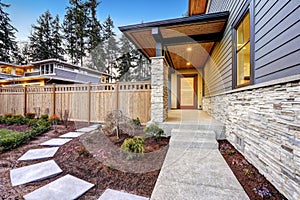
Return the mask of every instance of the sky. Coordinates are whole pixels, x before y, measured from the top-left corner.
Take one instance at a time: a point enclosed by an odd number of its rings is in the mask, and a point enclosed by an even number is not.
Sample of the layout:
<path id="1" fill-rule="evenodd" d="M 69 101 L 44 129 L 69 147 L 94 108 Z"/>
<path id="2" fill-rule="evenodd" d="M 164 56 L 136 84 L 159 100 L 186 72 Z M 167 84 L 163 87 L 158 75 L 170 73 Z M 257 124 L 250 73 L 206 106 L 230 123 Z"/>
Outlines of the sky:
<path id="1" fill-rule="evenodd" d="M 98 7 L 97 14 L 101 23 L 104 22 L 109 14 L 114 22 L 116 34 L 121 34 L 117 27 L 122 26 L 141 23 L 142 22 L 148 22 L 181 17 L 188 10 L 188 0 L 98 0 L 102 2 Z M 58 14 L 62 22 L 64 16 L 66 12 L 65 9 L 67 7 L 69 0 L 0 0 L 3 3 L 12 5 L 8 8 L 5 8 L 5 12 L 10 14 L 11 23 L 18 31 L 16 34 L 16 41 L 23 41 L 27 40 L 31 30 L 31 25 L 36 23 L 37 19 L 46 11 L 49 10 L 53 17 Z"/>

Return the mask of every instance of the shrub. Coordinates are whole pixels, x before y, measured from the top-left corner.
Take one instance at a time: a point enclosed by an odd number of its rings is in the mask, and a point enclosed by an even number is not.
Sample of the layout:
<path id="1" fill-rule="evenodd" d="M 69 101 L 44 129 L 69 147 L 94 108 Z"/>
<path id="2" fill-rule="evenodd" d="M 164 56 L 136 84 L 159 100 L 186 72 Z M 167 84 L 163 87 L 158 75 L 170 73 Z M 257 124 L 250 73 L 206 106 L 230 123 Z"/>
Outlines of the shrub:
<path id="1" fill-rule="evenodd" d="M 58 124 L 60 121 L 61 120 L 60 117 L 55 114 L 51 115 L 53 116 L 50 116 L 50 120 L 52 124 Z"/>
<path id="2" fill-rule="evenodd" d="M 232 155 L 236 152 L 233 150 L 228 150 L 227 153 L 228 155 Z"/>
<path id="3" fill-rule="evenodd" d="M 29 120 L 20 115 L 17 115 L 6 118 L 6 119 L 9 123 L 16 124 L 25 123 L 33 125 L 33 129 L 22 132 L 18 132 L 5 129 L 0 129 L 0 152 L 5 150 L 9 150 L 14 148 L 18 146 L 24 142 L 32 138 L 49 130 L 50 128 L 51 122 L 42 119 L 38 120 Z"/>
<path id="4" fill-rule="evenodd" d="M 21 115 L 11 115 L 13 116 L 4 117 L 4 123 L 8 125 L 14 125 L 12 124 L 22 125 L 27 123 L 27 120 Z"/>
<path id="5" fill-rule="evenodd" d="M 25 118 L 30 119 L 34 119 L 35 117 L 35 113 L 31 113 L 29 112 L 25 114 Z"/>
<path id="6" fill-rule="evenodd" d="M 138 117 L 135 119 L 131 119 L 131 123 L 136 127 L 140 127 L 141 125 L 140 119 Z"/>
<path id="7" fill-rule="evenodd" d="M 49 118 L 48 114 L 42 114 L 40 117 L 40 119 L 48 120 Z"/>
<path id="8" fill-rule="evenodd" d="M 121 147 L 122 150 L 126 152 L 140 153 L 144 153 L 144 149 L 145 149 L 144 145 L 145 139 L 143 137 L 135 136 L 135 137 L 127 139 L 125 139 Z"/>
<path id="9" fill-rule="evenodd" d="M 149 135 L 154 136 L 156 141 L 159 141 L 161 138 L 163 134 L 164 136 L 164 130 L 160 128 L 155 124 L 153 124 L 151 125 L 146 127 L 144 131 L 145 131 L 146 135 Z"/>

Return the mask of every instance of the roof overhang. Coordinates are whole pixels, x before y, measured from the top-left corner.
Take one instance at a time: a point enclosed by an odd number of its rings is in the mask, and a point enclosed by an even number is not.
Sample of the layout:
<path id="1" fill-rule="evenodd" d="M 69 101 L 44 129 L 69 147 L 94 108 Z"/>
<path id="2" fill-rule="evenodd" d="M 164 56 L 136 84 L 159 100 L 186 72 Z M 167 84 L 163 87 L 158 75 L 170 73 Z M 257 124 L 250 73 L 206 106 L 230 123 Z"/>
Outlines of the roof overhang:
<path id="1" fill-rule="evenodd" d="M 170 65 L 176 69 L 191 68 L 198 68 L 203 66 L 215 42 L 220 41 L 227 23 L 229 12 L 221 12 L 219 13 L 205 14 L 173 19 L 139 24 L 120 27 L 119 28 L 137 47 L 147 58 L 159 56 L 159 52 L 160 50 L 167 59 Z"/>
<path id="2" fill-rule="evenodd" d="M 202 14 L 204 14 L 206 11 L 208 0 L 189 0 L 189 11 L 188 9 L 189 16 L 197 15 Z"/>

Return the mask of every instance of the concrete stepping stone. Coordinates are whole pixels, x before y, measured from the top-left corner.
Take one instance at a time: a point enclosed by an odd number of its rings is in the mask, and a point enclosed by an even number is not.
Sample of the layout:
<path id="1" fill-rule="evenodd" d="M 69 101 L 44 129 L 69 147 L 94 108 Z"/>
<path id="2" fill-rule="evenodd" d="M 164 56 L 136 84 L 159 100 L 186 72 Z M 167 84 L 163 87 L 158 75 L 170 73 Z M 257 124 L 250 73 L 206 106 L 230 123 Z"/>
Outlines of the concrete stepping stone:
<path id="1" fill-rule="evenodd" d="M 27 161 L 36 160 L 40 159 L 49 158 L 53 157 L 59 148 L 60 147 L 50 147 L 52 148 L 35 149 L 33 149 L 28 151 L 24 154 L 17 160 L 21 161 Z"/>
<path id="2" fill-rule="evenodd" d="M 84 132 L 70 132 L 68 133 L 67 133 L 58 137 L 62 138 L 76 138 L 86 133 Z"/>
<path id="3" fill-rule="evenodd" d="M 14 186 L 15 186 L 35 181 L 42 180 L 47 178 L 52 177 L 62 172 L 62 171 L 59 166 L 58 166 L 54 160 L 51 160 L 47 161 L 31 165 L 11 170 L 10 173 L 10 179 L 13 187 Z"/>
<path id="4" fill-rule="evenodd" d="M 85 132 L 85 133 L 93 131 L 97 129 L 97 127 L 86 127 L 76 130 L 76 132 Z"/>
<path id="5" fill-rule="evenodd" d="M 106 189 L 105 191 L 98 200 L 149 200 L 149 198 L 144 197 L 128 193 L 115 190 L 110 189 Z"/>
<path id="6" fill-rule="evenodd" d="M 76 199 L 94 186 L 95 185 L 85 181 L 71 175 L 68 174 L 64 176 L 38 189 L 24 196 L 23 196 L 25 200 L 69 200 Z"/>
<path id="7" fill-rule="evenodd" d="M 52 139 L 51 139 L 39 145 L 48 146 L 59 146 L 63 145 L 68 142 L 72 140 L 73 139 L 71 139 L 56 138 Z"/>

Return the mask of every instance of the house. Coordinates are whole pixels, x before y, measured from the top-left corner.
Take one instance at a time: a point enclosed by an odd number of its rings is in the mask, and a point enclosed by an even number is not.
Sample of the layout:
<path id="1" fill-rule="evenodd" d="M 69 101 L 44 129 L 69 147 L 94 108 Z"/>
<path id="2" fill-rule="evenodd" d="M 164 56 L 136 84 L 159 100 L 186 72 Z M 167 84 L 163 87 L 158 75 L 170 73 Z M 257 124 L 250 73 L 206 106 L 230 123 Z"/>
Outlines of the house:
<path id="1" fill-rule="evenodd" d="M 107 83 L 109 75 L 105 73 L 97 71 L 92 69 L 79 67 L 79 66 L 62 61 L 54 59 L 47 59 L 49 60 L 44 60 L 33 62 L 28 65 L 23 66 L 0 62 L 0 86 L 11 85 L 45 85 L 54 83 L 61 84 L 88 83 L 88 82 L 95 83 Z"/>
<path id="2" fill-rule="evenodd" d="M 299 18 L 300 14 L 299 1 L 287 0 L 278 1 L 246 0 L 189 0 L 189 16 L 179 18 L 118 27 L 151 62 L 151 114 L 152 122 L 163 124 L 168 120 L 168 114 L 174 109 L 202 109 L 216 119 L 223 123 L 225 127 L 225 137 L 253 164 L 257 167 L 274 186 L 289 199 L 300 199 L 300 193 L 300 62 L 299 35 L 300 27 Z"/>

